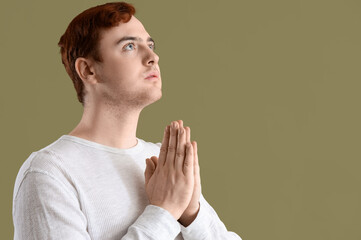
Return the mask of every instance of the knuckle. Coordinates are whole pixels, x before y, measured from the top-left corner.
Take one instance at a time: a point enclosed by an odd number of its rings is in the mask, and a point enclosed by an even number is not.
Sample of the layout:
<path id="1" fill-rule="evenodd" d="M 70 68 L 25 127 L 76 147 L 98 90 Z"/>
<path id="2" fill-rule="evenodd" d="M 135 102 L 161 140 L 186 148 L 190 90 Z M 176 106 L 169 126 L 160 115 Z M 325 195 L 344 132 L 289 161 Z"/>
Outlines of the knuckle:
<path id="1" fill-rule="evenodd" d="M 168 147 L 168 151 L 171 152 L 175 152 L 176 149 L 175 146 L 169 145 Z"/>
<path id="2" fill-rule="evenodd" d="M 167 147 L 162 146 L 160 149 L 160 152 L 163 153 L 167 153 Z"/>
<path id="3" fill-rule="evenodd" d="M 184 161 L 184 167 L 189 167 L 190 166 L 190 162 L 188 161 Z"/>
<path id="4" fill-rule="evenodd" d="M 192 145 L 189 141 L 187 144 L 187 146 L 189 150 L 189 151 L 193 150 Z"/>

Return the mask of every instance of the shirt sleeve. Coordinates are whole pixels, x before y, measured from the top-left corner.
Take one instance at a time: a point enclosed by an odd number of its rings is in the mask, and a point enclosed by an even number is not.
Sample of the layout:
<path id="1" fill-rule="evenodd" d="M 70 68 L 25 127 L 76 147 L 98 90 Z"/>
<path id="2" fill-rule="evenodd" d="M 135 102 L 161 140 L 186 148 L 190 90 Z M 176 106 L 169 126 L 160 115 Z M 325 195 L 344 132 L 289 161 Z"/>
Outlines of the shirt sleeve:
<path id="1" fill-rule="evenodd" d="M 200 208 L 197 216 L 193 222 L 189 226 L 185 227 L 180 224 L 181 228 L 181 233 L 184 239 L 185 240 L 216 240 L 220 239 L 229 240 L 243 240 L 235 233 L 227 230 L 223 222 L 219 218 L 215 211 L 205 199 L 201 193 L 200 200 Z"/>
<path id="2" fill-rule="evenodd" d="M 175 239 L 180 232 L 180 226 L 177 220 L 166 210 L 160 207 L 153 205 L 148 205 L 143 212 L 134 223 L 128 229 L 127 235 L 123 237 L 122 240 L 147 239 L 162 240 L 166 240 Z"/>
<path id="3" fill-rule="evenodd" d="M 37 171 L 27 171 L 14 198 L 13 206 L 14 236 L 14 240 L 50 239 L 48 240 L 59 239 L 90 240 L 91 238 L 87 229 L 87 220 L 81 209 L 78 198 L 70 191 L 66 187 L 63 183 L 47 172 Z M 128 229 L 127 233 L 120 240 L 141 240 L 145 239 L 150 240 L 165 240 L 174 239 L 180 232 L 180 228 L 179 224 L 168 211 L 159 207 L 152 205 L 148 205 L 144 211 L 132 225 Z"/>
<path id="4" fill-rule="evenodd" d="M 46 172 L 38 171 L 28 171 L 23 178 L 16 195 L 14 199 L 13 222 L 14 220 L 14 240 L 27 239 L 79 239 L 86 240 L 91 239 L 86 230 L 87 226 L 86 218 L 80 209 L 79 202 L 74 194 L 66 190 L 62 183 Z"/>

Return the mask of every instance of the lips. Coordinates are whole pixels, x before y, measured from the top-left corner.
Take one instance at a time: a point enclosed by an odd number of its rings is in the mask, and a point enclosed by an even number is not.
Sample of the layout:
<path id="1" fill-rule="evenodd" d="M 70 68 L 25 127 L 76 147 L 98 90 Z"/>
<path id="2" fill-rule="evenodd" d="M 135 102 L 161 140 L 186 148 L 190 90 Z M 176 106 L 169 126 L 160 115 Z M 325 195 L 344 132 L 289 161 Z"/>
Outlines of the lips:
<path id="1" fill-rule="evenodd" d="M 146 78 L 144 79 L 150 79 L 157 78 L 158 80 L 159 76 L 158 72 L 151 72 L 147 74 L 146 73 Z"/>

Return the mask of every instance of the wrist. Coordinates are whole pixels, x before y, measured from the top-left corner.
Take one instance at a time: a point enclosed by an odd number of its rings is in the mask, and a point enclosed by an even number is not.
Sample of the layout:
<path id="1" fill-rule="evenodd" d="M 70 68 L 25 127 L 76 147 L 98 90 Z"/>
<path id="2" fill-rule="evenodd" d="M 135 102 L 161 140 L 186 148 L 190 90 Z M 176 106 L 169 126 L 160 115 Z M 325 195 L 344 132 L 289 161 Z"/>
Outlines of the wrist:
<path id="1" fill-rule="evenodd" d="M 171 215 L 172 215 L 175 220 L 179 219 L 181 214 L 182 213 L 177 210 L 175 210 L 165 205 L 153 203 L 150 203 L 150 204 L 158 207 L 163 209 L 169 213 Z"/>
<path id="2" fill-rule="evenodd" d="M 182 215 L 178 220 L 178 222 L 182 224 L 185 227 L 189 226 L 196 218 L 200 209 L 200 207 L 198 204 L 198 208 L 191 210 L 189 210 L 185 211 Z"/>

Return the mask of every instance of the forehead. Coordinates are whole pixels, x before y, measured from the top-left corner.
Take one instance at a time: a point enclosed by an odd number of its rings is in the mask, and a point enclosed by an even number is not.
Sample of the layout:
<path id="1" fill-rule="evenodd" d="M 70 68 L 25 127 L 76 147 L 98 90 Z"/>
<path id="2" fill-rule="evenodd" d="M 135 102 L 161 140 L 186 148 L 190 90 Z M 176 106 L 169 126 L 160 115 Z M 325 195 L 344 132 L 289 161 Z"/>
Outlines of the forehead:
<path id="1" fill-rule="evenodd" d="M 127 23 L 121 22 L 117 25 L 119 26 L 112 27 L 109 29 L 103 30 L 101 33 L 101 41 L 105 41 L 106 42 L 115 40 L 125 36 L 132 36 L 141 38 L 145 41 L 149 36 L 148 32 L 146 30 L 143 25 L 136 17 L 132 16 L 130 20 Z"/>

